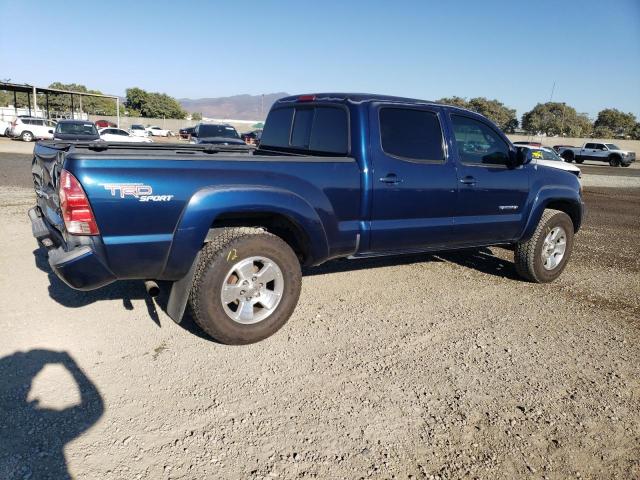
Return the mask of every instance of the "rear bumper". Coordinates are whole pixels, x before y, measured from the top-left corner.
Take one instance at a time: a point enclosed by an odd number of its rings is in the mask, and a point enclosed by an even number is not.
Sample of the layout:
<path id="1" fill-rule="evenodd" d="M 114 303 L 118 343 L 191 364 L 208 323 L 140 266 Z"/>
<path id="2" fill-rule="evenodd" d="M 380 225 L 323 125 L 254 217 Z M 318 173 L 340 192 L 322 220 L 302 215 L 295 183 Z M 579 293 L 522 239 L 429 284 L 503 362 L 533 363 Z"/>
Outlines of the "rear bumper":
<path id="1" fill-rule="evenodd" d="M 71 246 L 65 243 L 58 232 L 51 228 L 43 217 L 38 207 L 33 207 L 28 213 L 32 226 L 32 233 L 40 245 L 47 249 L 49 265 L 55 274 L 65 283 L 72 288 L 79 290 L 91 290 L 99 288 L 115 281 L 116 277 L 108 268 L 103 260 L 91 245 L 79 245 Z"/>

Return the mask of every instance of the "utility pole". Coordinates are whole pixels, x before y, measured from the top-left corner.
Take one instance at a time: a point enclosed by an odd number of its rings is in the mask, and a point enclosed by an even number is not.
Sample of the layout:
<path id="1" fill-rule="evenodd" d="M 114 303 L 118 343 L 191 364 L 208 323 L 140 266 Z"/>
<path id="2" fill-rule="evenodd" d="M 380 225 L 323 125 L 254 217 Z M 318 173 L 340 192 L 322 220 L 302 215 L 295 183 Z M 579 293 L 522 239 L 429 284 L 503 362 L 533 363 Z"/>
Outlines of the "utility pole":
<path id="1" fill-rule="evenodd" d="M 564 137 L 564 125 L 565 111 L 566 103 L 564 102 L 562 102 L 563 108 L 562 112 L 561 129 L 561 137 Z"/>
<path id="2" fill-rule="evenodd" d="M 264 94 L 262 94 L 261 97 L 261 120 L 264 120 Z"/>

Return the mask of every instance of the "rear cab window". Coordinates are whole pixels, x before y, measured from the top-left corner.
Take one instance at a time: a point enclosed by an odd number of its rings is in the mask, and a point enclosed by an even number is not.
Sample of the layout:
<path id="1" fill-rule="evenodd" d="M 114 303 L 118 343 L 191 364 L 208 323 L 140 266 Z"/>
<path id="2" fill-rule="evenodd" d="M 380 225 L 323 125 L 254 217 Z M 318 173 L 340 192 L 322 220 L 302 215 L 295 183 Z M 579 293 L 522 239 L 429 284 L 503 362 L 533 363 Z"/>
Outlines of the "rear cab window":
<path id="1" fill-rule="evenodd" d="M 267 118 L 261 140 L 260 149 L 268 151 L 278 150 L 283 152 L 302 153 L 331 156 L 345 156 L 349 154 L 349 131 L 348 110 L 343 106 L 331 105 L 305 104 L 295 106 L 277 107 L 271 110 Z"/>

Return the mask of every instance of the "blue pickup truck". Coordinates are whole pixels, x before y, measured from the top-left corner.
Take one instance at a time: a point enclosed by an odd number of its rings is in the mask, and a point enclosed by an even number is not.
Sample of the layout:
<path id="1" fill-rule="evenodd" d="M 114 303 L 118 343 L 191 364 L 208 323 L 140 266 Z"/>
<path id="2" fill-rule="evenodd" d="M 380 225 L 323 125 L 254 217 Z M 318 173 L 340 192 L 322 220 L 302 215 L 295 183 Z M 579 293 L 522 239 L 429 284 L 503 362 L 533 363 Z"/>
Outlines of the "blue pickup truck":
<path id="1" fill-rule="evenodd" d="M 245 344 L 261 340 L 277 331 L 291 316 L 301 291 L 301 266 L 314 266 L 339 257 L 353 258 L 466 248 L 501 244 L 514 246 L 516 271 L 529 282 L 549 282 L 558 277 L 567 264 L 583 215 L 582 191 L 576 175 L 534 163 L 526 150 L 517 151 L 503 133 L 485 117 L 463 109 L 419 100 L 378 95 L 333 93 L 286 97 L 277 101 L 269 112 L 259 148 L 252 151 L 242 146 L 165 144 L 158 145 L 49 141 L 36 144 L 32 169 L 38 204 L 29 211 L 33 233 L 41 246 L 47 249 L 51 269 L 72 288 L 89 291 L 122 279 L 142 279 L 148 286 L 159 280 L 173 282 L 166 311 L 176 322 L 181 320 L 189 304 L 196 322 L 210 335 L 222 343 Z"/>

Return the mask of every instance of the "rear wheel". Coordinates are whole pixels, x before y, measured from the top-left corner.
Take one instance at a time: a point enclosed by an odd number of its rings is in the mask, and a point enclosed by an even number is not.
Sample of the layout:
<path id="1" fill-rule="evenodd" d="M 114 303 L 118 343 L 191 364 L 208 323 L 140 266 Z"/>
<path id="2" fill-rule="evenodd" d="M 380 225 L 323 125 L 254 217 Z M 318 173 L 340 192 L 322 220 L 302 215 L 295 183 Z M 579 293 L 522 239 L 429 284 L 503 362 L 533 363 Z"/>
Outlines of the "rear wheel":
<path id="1" fill-rule="evenodd" d="M 561 156 L 566 162 L 571 163 L 574 161 L 574 155 L 573 153 L 569 151 L 564 151 Z"/>
<path id="2" fill-rule="evenodd" d="M 202 249 L 190 296 L 190 303 L 196 323 L 207 333 L 219 342 L 227 344 L 245 344 L 257 342 L 273 334 L 283 326 L 292 314 L 299 298 L 301 286 L 301 275 L 300 264 L 297 257 L 289 245 L 281 239 L 260 229 L 250 228 L 226 228 Z"/>
<path id="3" fill-rule="evenodd" d="M 582 159 L 576 159 L 575 162 L 577 164 L 581 164 L 585 161 Z"/>
<path id="4" fill-rule="evenodd" d="M 26 142 L 30 142 L 34 140 L 34 136 L 33 136 L 32 132 L 28 131 L 23 131 L 21 135 L 21 139 Z"/>
<path id="5" fill-rule="evenodd" d="M 516 269 L 519 275 L 525 279 L 538 283 L 545 283 L 550 282 L 558 278 L 566 266 L 572 251 L 574 236 L 573 224 L 570 217 L 562 211 L 547 209 L 543 214 L 533 235 L 529 240 L 516 244 L 514 255 Z"/>

